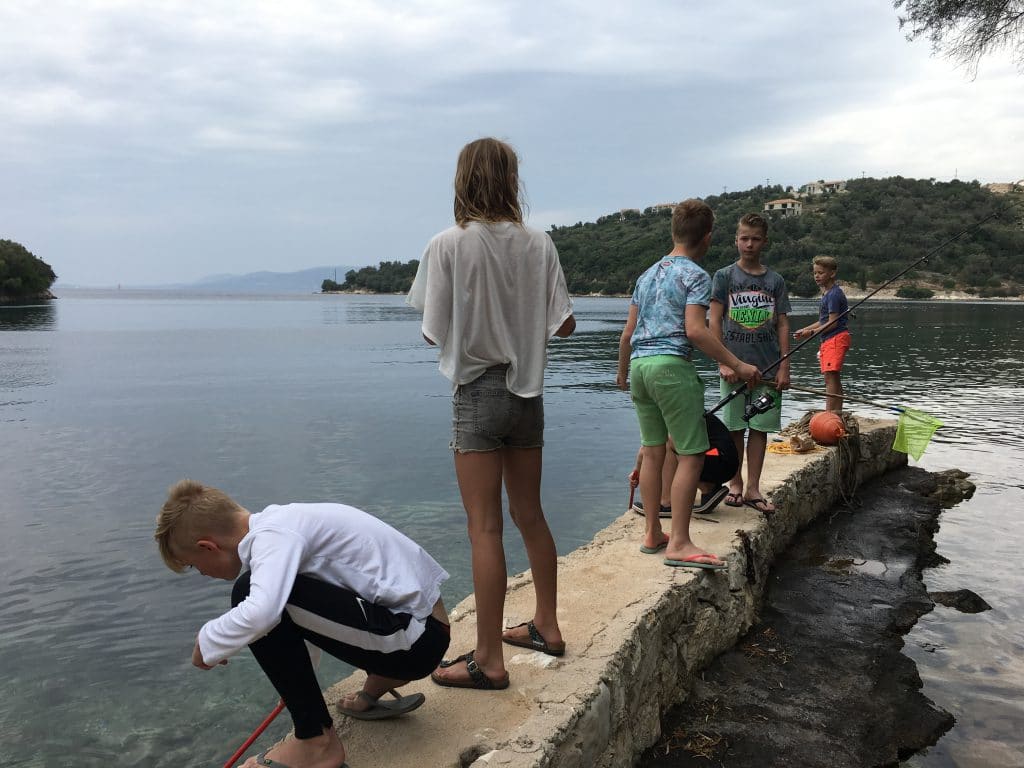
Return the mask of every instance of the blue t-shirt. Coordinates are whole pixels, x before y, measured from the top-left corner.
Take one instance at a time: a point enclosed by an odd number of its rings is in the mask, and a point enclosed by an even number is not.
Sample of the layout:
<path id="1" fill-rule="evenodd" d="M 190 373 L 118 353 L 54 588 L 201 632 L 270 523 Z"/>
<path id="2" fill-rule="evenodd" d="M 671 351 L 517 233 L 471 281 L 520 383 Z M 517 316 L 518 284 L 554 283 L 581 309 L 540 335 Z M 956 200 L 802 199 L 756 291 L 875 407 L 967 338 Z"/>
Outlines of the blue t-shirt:
<path id="1" fill-rule="evenodd" d="M 842 314 L 848 310 L 848 302 L 844 293 L 838 284 L 835 284 L 823 294 L 820 301 L 819 316 L 819 322 L 823 325 L 828 322 L 829 314 Z M 835 324 L 820 336 L 821 342 L 847 330 L 847 316 L 843 315 Z"/>
<path id="2" fill-rule="evenodd" d="M 630 303 L 638 307 L 636 327 L 630 339 L 632 349 L 631 358 L 659 355 L 674 355 L 689 358 L 693 351 L 685 331 L 685 310 L 687 305 L 695 304 L 707 307 L 710 303 L 711 281 L 708 273 L 686 256 L 666 256 L 643 273 L 638 280 Z"/>

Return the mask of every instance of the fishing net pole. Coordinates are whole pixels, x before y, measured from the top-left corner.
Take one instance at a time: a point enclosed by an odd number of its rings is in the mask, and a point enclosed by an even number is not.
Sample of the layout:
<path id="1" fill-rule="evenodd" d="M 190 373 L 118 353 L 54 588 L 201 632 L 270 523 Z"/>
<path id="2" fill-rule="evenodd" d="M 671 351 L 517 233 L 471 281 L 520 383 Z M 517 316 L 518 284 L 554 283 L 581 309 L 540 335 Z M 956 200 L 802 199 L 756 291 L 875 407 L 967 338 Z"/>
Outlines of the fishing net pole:
<path id="1" fill-rule="evenodd" d="M 898 406 L 890 405 L 852 396 L 844 393 L 842 399 L 869 405 L 898 413 L 897 429 L 892 449 L 913 456 L 915 460 L 920 460 L 936 430 L 944 425 L 942 421 L 924 411 Z M 804 393 L 829 396 L 828 392 L 790 385 L 790 389 Z"/>

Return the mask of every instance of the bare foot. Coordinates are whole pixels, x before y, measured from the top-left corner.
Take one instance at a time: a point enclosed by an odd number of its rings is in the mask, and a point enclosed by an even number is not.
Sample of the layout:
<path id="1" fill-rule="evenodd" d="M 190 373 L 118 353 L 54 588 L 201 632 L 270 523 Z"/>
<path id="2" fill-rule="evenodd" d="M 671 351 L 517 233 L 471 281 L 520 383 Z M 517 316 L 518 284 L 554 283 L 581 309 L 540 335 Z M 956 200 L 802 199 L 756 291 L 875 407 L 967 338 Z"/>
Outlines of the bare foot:
<path id="1" fill-rule="evenodd" d="M 289 768 L 338 768 L 345 762 L 346 752 L 334 729 L 327 726 L 321 736 L 308 739 L 298 739 L 291 737 L 266 752 L 266 757 Z M 246 761 L 240 768 L 261 768 L 254 756 Z"/>

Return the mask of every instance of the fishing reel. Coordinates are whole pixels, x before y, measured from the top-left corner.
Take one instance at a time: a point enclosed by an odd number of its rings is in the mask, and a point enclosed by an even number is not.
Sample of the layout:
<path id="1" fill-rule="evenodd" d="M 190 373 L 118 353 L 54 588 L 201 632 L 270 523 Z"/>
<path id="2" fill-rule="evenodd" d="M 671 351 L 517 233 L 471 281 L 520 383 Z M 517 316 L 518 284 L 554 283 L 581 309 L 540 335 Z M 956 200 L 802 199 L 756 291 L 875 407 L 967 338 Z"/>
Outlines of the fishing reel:
<path id="1" fill-rule="evenodd" d="M 774 396 L 771 392 L 765 391 L 755 398 L 746 402 L 744 409 L 743 417 L 744 421 L 748 421 L 756 415 L 765 413 L 774 408 L 776 401 Z"/>

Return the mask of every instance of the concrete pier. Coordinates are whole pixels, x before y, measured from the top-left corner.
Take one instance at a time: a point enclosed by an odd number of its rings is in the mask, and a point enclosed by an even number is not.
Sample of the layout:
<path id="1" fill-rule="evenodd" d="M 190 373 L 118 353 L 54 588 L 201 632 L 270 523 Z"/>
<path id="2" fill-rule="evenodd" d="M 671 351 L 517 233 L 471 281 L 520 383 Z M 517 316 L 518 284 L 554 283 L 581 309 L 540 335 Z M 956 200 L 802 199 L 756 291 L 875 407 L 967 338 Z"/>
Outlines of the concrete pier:
<path id="1" fill-rule="evenodd" d="M 722 505 L 707 519 L 695 518 L 690 529 L 699 545 L 728 559 L 730 570 L 718 573 L 665 567 L 660 556 L 639 553 L 644 520 L 626 510 L 587 545 L 559 559 L 559 619 L 567 645 L 566 655 L 558 659 L 524 649 L 505 649 L 511 688 L 495 692 L 442 688 L 427 680 L 410 684 L 402 692 L 423 691 L 428 698 L 423 707 L 408 716 L 391 721 L 361 722 L 337 715 L 336 722 L 352 768 L 616 768 L 632 765 L 636 757 L 659 738 L 662 713 L 684 700 L 695 676 L 719 654 L 732 647 L 753 622 L 772 563 L 800 529 L 860 484 L 906 462 L 905 454 L 891 452 L 895 422 L 860 419 L 860 434 L 852 447 L 818 448 L 805 455 L 768 455 L 761 485 L 778 510 L 767 518 L 746 507 L 732 508 Z M 475 641 L 473 597 L 454 608 L 450 657 L 471 649 Z M 507 626 L 532 617 L 532 594 L 528 573 L 511 579 L 505 612 Z M 331 708 L 342 694 L 361 688 L 363 673 L 357 673 L 326 691 Z"/>

